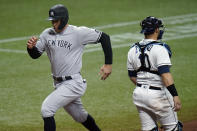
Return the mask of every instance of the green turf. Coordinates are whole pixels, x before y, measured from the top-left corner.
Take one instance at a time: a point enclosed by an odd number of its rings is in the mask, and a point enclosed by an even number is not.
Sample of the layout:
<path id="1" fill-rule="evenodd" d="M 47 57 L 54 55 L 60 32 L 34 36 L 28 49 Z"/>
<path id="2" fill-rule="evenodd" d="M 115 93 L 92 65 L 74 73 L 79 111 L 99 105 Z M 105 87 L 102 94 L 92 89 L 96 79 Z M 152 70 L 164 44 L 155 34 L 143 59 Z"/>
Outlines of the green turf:
<path id="1" fill-rule="evenodd" d="M 37 35 L 45 28 L 50 26 L 50 23 L 46 21 L 49 9 L 52 5 L 60 2 L 67 5 L 70 13 L 70 23 L 76 25 L 83 25 L 93 27 L 123 22 L 140 21 L 146 16 L 153 15 L 161 18 L 180 15 L 197 13 L 197 0 L 167 0 L 163 1 L 153 0 L 85 0 L 68 0 L 64 1 L 52 0 L 0 0 L 0 15 L 1 19 L 0 24 L 0 40 L 10 38 Z M 52 79 L 50 69 L 50 64 L 46 55 L 37 60 L 32 60 L 26 53 L 0 52 L 0 131 L 43 131 L 43 122 L 40 115 L 40 110 L 42 102 L 49 93 L 53 91 Z M 110 77 L 105 81 L 101 81 L 98 74 L 100 68 L 104 62 L 103 51 L 85 53 L 83 57 L 83 64 L 82 73 L 83 77 L 87 79 L 88 87 L 86 93 L 82 98 L 84 106 L 87 110 L 96 120 L 99 126 L 105 131 L 132 131 L 140 129 L 140 123 L 137 111 L 132 101 L 132 93 L 134 86 L 129 80 L 126 67 L 127 53 L 130 45 L 113 49 L 114 58 L 113 71 Z M 172 63 L 173 65 L 171 69 L 179 95 L 182 101 L 182 109 L 178 114 L 181 121 L 187 121 L 197 119 L 197 115 L 196 111 L 197 105 L 196 84 L 197 72 L 196 68 L 197 62 L 196 43 L 197 39 L 196 36 L 184 38 L 166 41 L 171 47 L 173 52 Z M 62 108 L 56 114 L 57 131 L 86 131 L 81 125 L 76 123 Z M 135 33 L 139 32 L 139 24 L 103 29 L 102 30 L 112 36 L 125 33 Z M 25 51 L 26 47 L 26 40 L 4 43 L 0 43 L 0 49 L 5 49 Z M 184 27 L 188 27 L 189 31 L 193 28 L 187 24 L 196 25 L 196 16 L 191 21 L 175 25 L 170 24 L 171 20 L 165 21 L 167 29 L 165 36 L 169 38 L 167 35 L 174 32 L 169 30 L 179 25 Z M 136 41 L 136 39 L 123 39 L 120 41 L 111 41 L 114 46 Z M 197 33 L 195 30 L 187 34 L 190 35 Z M 177 32 L 176 36 L 183 35 Z"/>

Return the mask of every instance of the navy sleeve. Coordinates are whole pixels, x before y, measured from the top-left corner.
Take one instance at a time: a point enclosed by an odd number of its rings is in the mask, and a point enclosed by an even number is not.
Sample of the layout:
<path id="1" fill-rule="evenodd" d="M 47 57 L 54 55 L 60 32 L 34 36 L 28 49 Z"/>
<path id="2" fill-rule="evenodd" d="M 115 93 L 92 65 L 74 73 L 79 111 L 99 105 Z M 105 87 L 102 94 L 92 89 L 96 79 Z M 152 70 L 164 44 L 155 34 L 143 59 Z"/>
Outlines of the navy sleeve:
<path id="1" fill-rule="evenodd" d="M 137 77 L 137 72 L 135 71 L 128 70 L 128 76 L 131 77 Z"/>
<path id="2" fill-rule="evenodd" d="M 27 48 L 27 51 L 29 55 L 30 55 L 32 59 L 36 59 L 40 57 L 41 55 L 42 54 L 38 51 L 37 47 L 34 46 L 32 49 Z"/>
<path id="3" fill-rule="evenodd" d="M 100 42 L 102 46 L 104 52 L 105 58 L 105 64 L 112 64 L 112 58 L 113 60 L 112 56 L 113 57 L 111 45 L 110 39 L 109 35 L 108 35 L 103 32 L 102 33 L 102 34 L 98 42 Z"/>
<path id="4" fill-rule="evenodd" d="M 160 76 L 161 74 L 170 72 L 170 69 L 168 65 L 162 65 L 164 66 L 160 66 L 159 65 L 158 70 Z"/>

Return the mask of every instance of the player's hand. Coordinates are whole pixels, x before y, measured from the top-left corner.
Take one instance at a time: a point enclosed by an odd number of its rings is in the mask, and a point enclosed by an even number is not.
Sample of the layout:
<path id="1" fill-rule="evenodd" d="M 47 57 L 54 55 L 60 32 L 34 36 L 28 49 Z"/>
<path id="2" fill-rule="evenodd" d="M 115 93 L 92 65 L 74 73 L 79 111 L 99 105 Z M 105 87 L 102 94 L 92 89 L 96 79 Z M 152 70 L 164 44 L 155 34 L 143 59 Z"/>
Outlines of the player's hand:
<path id="1" fill-rule="evenodd" d="M 174 105 L 174 111 L 179 111 L 181 108 L 181 102 L 179 98 L 179 96 L 175 96 L 173 97 Z"/>
<path id="2" fill-rule="evenodd" d="M 111 74 L 112 70 L 112 65 L 110 64 L 106 64 L 102 66 L 100 70 L 100 73 L 99 73 L 101 76 L 101 80 L 104 80 Z"/>
<path id="3" fill-rule="evenodd" d="M 27 43 L 27 48 L 31 49 L 35 46 L 38 39 L 39 38 L 37 38 L 34 36 L 30 38 Z"/>

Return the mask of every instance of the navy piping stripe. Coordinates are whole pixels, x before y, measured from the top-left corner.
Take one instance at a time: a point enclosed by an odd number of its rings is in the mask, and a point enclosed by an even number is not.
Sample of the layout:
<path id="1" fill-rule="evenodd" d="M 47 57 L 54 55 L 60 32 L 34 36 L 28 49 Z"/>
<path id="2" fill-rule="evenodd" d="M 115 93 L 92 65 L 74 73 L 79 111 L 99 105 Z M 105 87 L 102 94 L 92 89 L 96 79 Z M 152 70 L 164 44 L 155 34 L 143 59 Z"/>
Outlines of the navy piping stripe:
<path id="1" fill-rule="evenodd" d="M 177 118 L 176 120 L 176 115 L 174 109 L 173 111 L 173 106 L 170 101 L 168 96 L 167 95 L 165 90 L 164 89 L 165 95 L 168 101 L 172 108 L 171 109 L 173 112 L 173 114 L 175 122 L 179 121 L 178 120 Z"/>

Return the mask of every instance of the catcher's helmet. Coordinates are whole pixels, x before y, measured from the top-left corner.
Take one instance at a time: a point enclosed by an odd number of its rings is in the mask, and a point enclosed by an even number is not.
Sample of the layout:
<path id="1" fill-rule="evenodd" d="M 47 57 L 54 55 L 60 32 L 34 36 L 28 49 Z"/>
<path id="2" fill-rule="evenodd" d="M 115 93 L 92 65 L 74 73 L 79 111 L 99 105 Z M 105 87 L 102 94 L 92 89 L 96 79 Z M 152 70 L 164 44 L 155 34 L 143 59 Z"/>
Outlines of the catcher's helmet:
<path id="1" fill-rule="evenodd" d="M 58 5 L 54 5 L 54 6 L 50 8 L 49 12 L 49 16 L 48 20 L 52 20 L 56 21 L 57 20 L 61 20 L 60 26 L 57 28 L 60 29 L 60 30 L 64 28 L 64 26 L 68 23 L 69 17 L 68 11 L 66 7 L 65 6 L 61 4 L 56 4 Z"/>
<path id="2" fill-rule="evenodd" d="M 140 24 L 141 28 L 142 28 L 141 33 L 144 33 L 145 35 L 149 35 L 154 33 L 155 29 L 162 27 L 164 27 L 164 26 L 161 20 L 156 18 L 157 17 L 149 16 L 145 18 Z"/>

